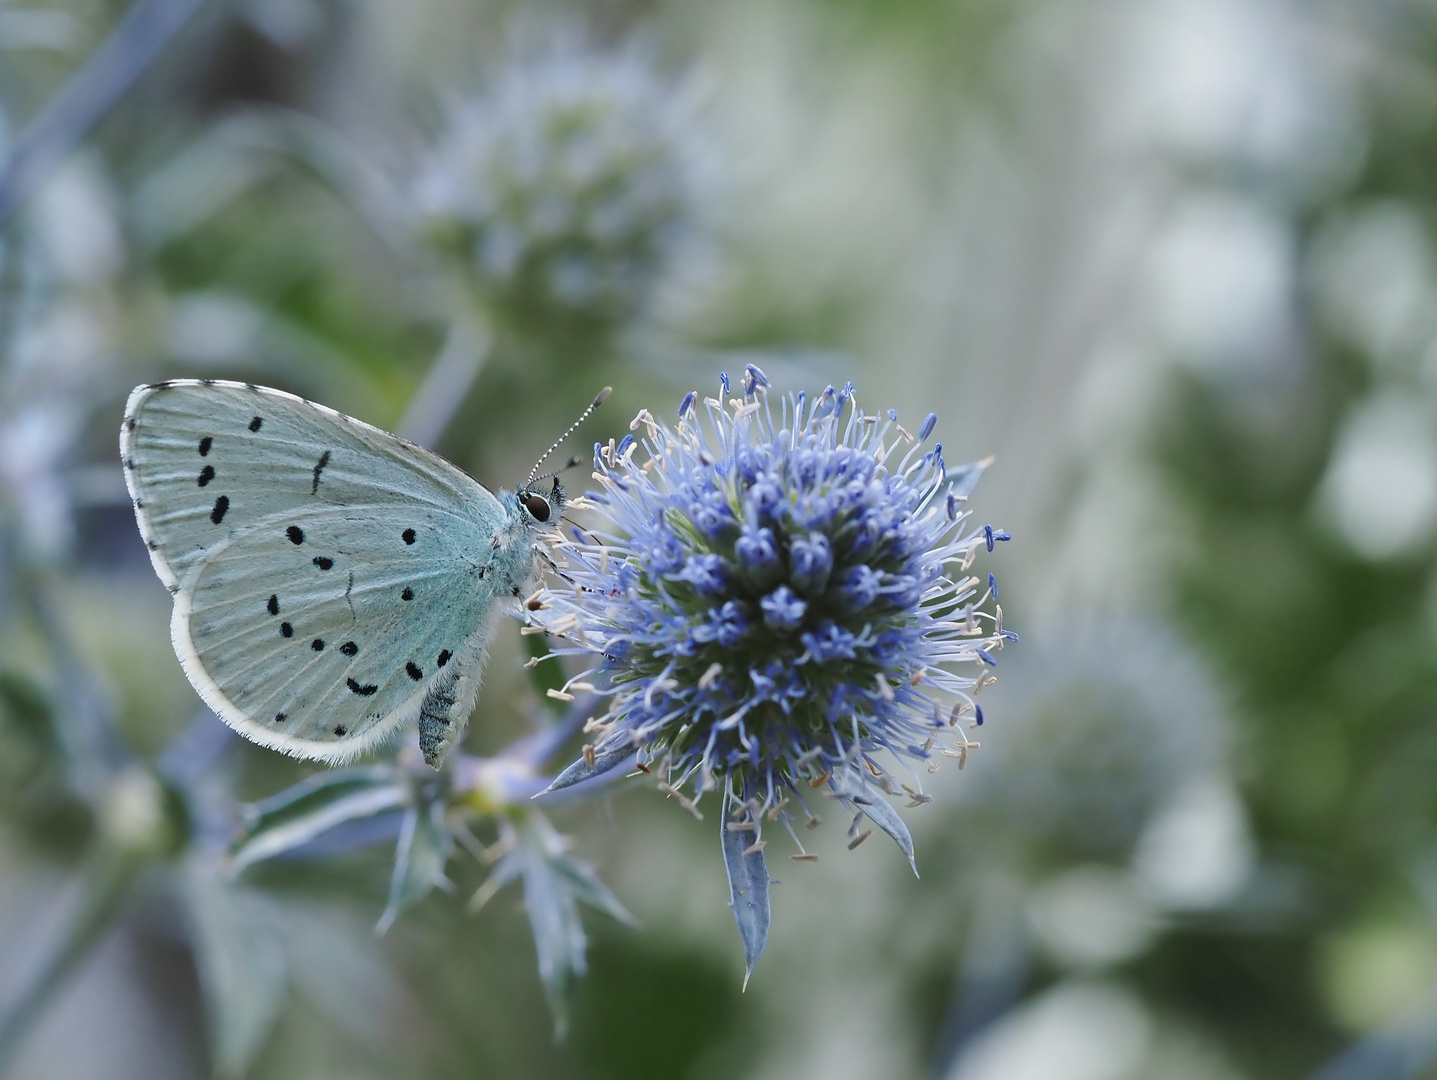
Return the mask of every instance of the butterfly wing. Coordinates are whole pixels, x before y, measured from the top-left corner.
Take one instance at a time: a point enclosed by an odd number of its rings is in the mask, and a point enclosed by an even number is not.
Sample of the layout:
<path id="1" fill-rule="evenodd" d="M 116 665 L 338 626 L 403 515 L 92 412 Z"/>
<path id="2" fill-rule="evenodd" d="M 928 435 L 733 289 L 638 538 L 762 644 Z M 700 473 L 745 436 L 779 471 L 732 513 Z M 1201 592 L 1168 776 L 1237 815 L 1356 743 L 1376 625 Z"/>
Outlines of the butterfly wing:
<path id="1" fill-rule="evenodd" d="M 300 756 L 337 760 L 350 758 L 428 711 L 445 724 L 457 724 L 474 705 L 492 595 L 482 558 L 492 541 L 464 516 L 432 508 L 396 507 L 390 503 L 328 508 L 303 515 L 304 542 L 293 544 L 289 532 L 297 515 L 285 511 L 242 531 L 206 555 L 188 575 L 176 597 L 172 634 L 177 653 L 209 704 L 230 724 L 255 741 Z"/>
<path id="2" fill-rule="evenodd" d="M 128 402 L 120 446 L 140 526 L 159 576 L 176 596 L 171 636 L 186 673 L 207 704 L 247 738 L 294 755 L 336 762 L 350 759 L 418 717 L 428 758 L 435 765 L 456 737 L 477 697 L 494 590 L 494 559 L 501 554 L 512 571 L 514 555 L 494 549 L 509 514 L 491 493 L 438 456 L 343 415 L 286 394 L 245 384 L 185 381 L 139 388 Z"/>
<path id="3" fill-rule="evenodd" d="M 381 504 L 443 508 L 474 507 L 477 517 L 498 526 L 504 511 L 491 493 L 438 455 L 328 408 L 282 392 L 247 384 L 210 380 L 182 380 L 142 386 L 130 395 L 121 434 L 121 453 L 138 520 L 158 576 L 174 591 L 186 574 L 212 547 L 261 519 L 288 509 L 303 514 L 325 506 Z"/>

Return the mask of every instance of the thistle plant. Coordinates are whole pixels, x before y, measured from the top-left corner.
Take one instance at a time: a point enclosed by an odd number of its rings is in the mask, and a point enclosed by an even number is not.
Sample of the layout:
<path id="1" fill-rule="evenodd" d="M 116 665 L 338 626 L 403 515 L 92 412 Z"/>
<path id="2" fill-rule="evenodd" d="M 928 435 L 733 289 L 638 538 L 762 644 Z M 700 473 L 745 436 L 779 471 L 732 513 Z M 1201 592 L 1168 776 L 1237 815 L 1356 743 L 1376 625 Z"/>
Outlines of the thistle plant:
<path id="1" fill-rule="evenodd" d="M 699 204 L 700 173 L 689 94 L 658 79 L 635 49 L 605 55 L 567 44 L 539 58 L 509 66 L 486 93 L 453 110 L 448 128 L 414 186 L 422 232 L 456 259 L 489 314 L 523 331 L 547 335 L 565 331 L 602 336 L 643 312 L 689 239 Z"/>
<path id="2" fill-rule="evenodd" d="M 984 466 L 946 467 L 941 444 L 926 448 L 937 422 L 932 414 L 910 435 L 893 412 L 868 414 L 858 407 L 852 386 L 771 401 L 765 374 L 750 364 L 737 398 L 723 375 L 721 399 L 683 398 L 674 428 L 641 411 L 623 442 L 595 449 L 595 477 L 602 490 L 586 498 L 605 524 L 558 541 L 554 555 L 562 582 L 531 597 L 532 631 L 552 634 L 551 654 L 584 656 L 593 663 L 558 692 L 593 693 L 605 706 L 586 728 L 595 739 L 550 788 L 556 791 L 633 761 L 657 779 L 660 790 L 700 818 L 703 795 L 717 789 L 723 855 L 750 973 L 765 944 L 769 920 L 764 825 L 780 822 L 799 849 L 791 858 L 811 862 L 792 824 L 819 822 L 807 800 L 826 794 L 852 814 L 851 848 L 866 839 L 865 818 L 889 834 L 913 863 L 911 834 L 887 797 L 900 796 L 912 807 L 928 802 L 915 763 L 935 771 L 946 754 L 963 760 L 973 745 L 961 728 L 984 720 L 975 696 L 989 682 L 998 651 L 1017 636 L 1003 627 L 995 579 L 969 574 L 977 556 L 1009 536 L 989 526 L 973 527 L 965 503 Z"/>
<path id="3" fill-rule="evenodd" d="M 439 775 L 425 766 L 415 746 L 402 751 L 395 761 L 326 770 L 244 809 L 242 830 L 229 858 L 229 873 L 239 876 L 252 865 L 276 858 L 318 858 L 377 842 L 394 841 L 395 855 L 386 904 L 375 929 L 384 933 L 405 911 L 436 889 L 453 891 L 446 872 L 457 849 L 463 849 L 491 871 L 469 904 L 476 912 L 508 884 L 521 882 L 534 941 L 538 968 L 560 1035 L 566 1026 L 568 1002 L 576 980 L 586 972 L 587 939 L 580 913 L 581 904 L 628 923 L 633 918 L 587 863 L 569 852 L 569 842 L 529 800 L 550 782 L 541 767 L 582 723 L 586 702 L 579 701 L 564 722 L 543 725 L 490 758 L 457 753 Z M 473 830 L 494 830 L 498 842 L 485 846 Z"/>

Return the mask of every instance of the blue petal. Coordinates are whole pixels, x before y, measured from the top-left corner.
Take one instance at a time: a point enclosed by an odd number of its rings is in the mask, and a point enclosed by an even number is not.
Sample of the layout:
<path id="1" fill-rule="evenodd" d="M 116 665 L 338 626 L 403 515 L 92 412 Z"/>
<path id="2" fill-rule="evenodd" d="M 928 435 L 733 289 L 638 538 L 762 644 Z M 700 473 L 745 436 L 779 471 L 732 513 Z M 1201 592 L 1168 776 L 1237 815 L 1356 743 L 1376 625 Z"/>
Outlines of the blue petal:
<path id="1" fill-rule="evenodd" d="M 557 791 L 594 778 L 610 771 L 634 758 L 636 750 L 627 732 L 616 732 L 596 746 L 594 754 L 594 763 L 591 767 L 582 756 L 559 773 L 541 795 L 547 792 Z"/>
<path id="2" fill-rule="evenodd" d="M 752 844 L 752 833 L 728 831 L 730 800 L 726 799 L 724 813 L 720 815 L 721 842 L 730 889 L 730 901 L 744 946 L 746 961 L 744 988 L 766 944 L 770 920 L 769 887 L 770 879 L 762 850 L 747 856 L 742 853 Z"/>
<path id="3" fill-rule="evenodd" d="M 946 471 L 946 480 L 951 486 L 952 493 L 960 499 L 968 497 L 976 487 L 984 471 L 992 462 L 992 457 L 982 461 L 956 466 Z"/>
<path id="4" fill-rule="evenodd" d="M 829 781 L 830 787 L 842 797 L 855 801 L 857 808 L 895 841 L 909 861 L 914 872 L 917 877 L 915 850 L 910 832 L 899 814 L 881 793 L 866 783 L 855 768 L 836 769 Z"/>

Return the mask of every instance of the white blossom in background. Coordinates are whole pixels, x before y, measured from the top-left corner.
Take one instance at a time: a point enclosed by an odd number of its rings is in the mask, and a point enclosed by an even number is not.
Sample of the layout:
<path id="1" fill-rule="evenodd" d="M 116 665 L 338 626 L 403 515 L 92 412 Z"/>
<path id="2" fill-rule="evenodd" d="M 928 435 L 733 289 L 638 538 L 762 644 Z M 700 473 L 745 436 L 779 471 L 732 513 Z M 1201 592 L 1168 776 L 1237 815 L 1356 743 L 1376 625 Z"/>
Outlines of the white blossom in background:
<path id="1" fill-rule="evenodd" d="M 1232 195 L 1206 194 L 1189 197 L 1176 209 L 1154 246 L 1150 271 L 1151 307 L 1159 339 L 1172 350 L 1177 360 L 1215 379 L 1243 379 L 1247 374 L 1277 367 L 1292 354 L 1296 320 L 1294 310 L 1295 242 L 1292 227 L 1251 200 Z"/>
<path id="2" fill-rule="evenodd" d="M 985 1029 L 946 1075 L 946 1080 L 1152 1080 L 1240 1080 L 1241 1075 L 1210 1037 L 1154 1013 L 1133 990 L 1115 982 L 1068 979 L 1040 993 Z"/>
<path id="3" fill-rule="evenodd" d="M 1053 989 L 1014 1011 L 981 1036 L 948 1075 L 950 1080 L 1124 1080 L 1137 1076 L 1152 1044 L 1152 1018 L 1141 1002 L 1129 992 L 1106 984 L 1069 984 Z"/>
<path id="4" fill-rule="evenodd" d="M 1430 540 L 1437 522 L 1437 436 L 1430 406 L 1409 392 L 1393 386 L 1356 406 L 1344 420 L 1318 493 L 1317 511 L 1352 549 L 1363 558 L 1378 560 L 1415 552 Z"/>

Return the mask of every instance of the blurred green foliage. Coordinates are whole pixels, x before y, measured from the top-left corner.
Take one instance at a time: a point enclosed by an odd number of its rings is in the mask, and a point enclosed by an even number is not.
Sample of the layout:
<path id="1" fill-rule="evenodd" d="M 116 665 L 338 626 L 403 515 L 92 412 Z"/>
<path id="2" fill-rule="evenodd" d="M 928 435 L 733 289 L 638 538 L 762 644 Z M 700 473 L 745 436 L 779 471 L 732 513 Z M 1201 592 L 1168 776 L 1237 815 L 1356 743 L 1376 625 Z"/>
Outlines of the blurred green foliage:
<path id="1" fill-rule="evenodd" d="M 479 1077 L 1070 1076 L 1365 1080 L 1433 1075 L 1437 1026 L 1437 529 L 1437 360 L 1437 23 L 1421 0 L 1301 8 L 1254 0 L 904 3 L 423 5 L 244 0 L 205 7 L 0 231 L 0 1017 L 65 932 L 83 949 L 58 959 L 57 993 L 20 1037 L 0 1023 L 13 1076 Z M 250 379 L 302 394 L 391 429 L 413 422 L 413 401 L 443 402 L 437 448 L 491 486 L 513 482 L 606 382 L 617 390 L 591 429 L 603 440 L 756 357 L 784 391 L 854 378 L 865 407 L 937 412 L 950 461 L 999 454 L 973 504 L 1015 534 L 1002 599 L 1023 641 L 1005 654 L 974 752 L 921 779 L 936 802 L 910 812 L 921 880 L 884 844 L 847 851 L 841 820 L 804 835 L 819 864 L 775 860 L 775 940 L 747 993 L 710 830 L 647 791 L 551 810 L 554 823 L 640 920 L 640 929 L 599 920 L 564 1042 L 556 1043 L 520 887 L 466 914 L 493 867 L 460 852 L 378 940 L 370 931 L 393 894 L 393 821 L 230 876 L 222 864 L 252 804 L 317 771 L 212 731 L 171 655 L 165 593 L 148 568 L 113 456 L 121 405 L 132 384 L 175 375 Z M 682 134 L 718 165 L 678 202 L 701 242 L 658 265 L 633 297 L 565 315 L 536 270 L 488 291 L 473 275 L 473 221 L 438 244 L 412 200 L 462 104 L 480 114 L 508 70 L 558 42 L 644 66 L 657 88 L 696 88 Z M 0 163 L 128 5 L 0 1 Z M 522 670 L 536 643 L 501 629 L 466 748 L 489 757 L 554 718 L 552 669 Z M 466 816 L 484 846 L 502 841 L 498 817 Z M 645 233 L 618 254 L 659 258 Z"/>

